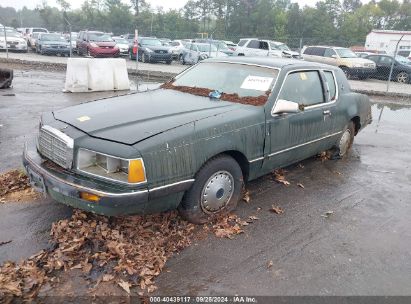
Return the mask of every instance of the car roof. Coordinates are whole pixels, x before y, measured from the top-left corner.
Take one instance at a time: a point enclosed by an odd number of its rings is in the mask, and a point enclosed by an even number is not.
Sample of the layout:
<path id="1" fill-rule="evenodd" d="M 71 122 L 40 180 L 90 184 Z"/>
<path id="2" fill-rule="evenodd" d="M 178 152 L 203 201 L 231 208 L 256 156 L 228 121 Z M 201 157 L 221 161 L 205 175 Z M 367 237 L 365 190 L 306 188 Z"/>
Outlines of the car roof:
<path id="1" fill-rule="evenodd" d="M 313 62 L 309 62 L 296 59 L 281 58 L 259 57 L 251 57 L 239 56 L 237 57 L 211 58 L 203 61 L 212 62 L 224 62 L 244 64 L 248 64 L 265 66 L 275 68 L 282 68 L 286 66 L 288 67 L 309 68 L 318 68 L 337 69 L 336 67 L 324 64 Z"/>

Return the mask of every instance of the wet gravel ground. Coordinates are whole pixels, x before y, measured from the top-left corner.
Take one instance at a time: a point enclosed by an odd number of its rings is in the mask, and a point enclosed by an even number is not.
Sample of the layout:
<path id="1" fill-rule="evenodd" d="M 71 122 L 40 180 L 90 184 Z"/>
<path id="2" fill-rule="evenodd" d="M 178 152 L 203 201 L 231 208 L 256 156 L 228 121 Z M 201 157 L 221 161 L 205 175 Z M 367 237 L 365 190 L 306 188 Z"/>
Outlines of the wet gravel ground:
<path id="1" fill-rule="evenodd" d="M 373 99 L 373 123 L 356 137 L 352 153 L 347 159 L 338 161 L 323 161 L 313 158 L 287 168 L 286 178 L 292 184 L 288 187 L 275 183 L 268 175 L 248 185 L 251 196 L 250 204 L 240 203 L 237 214 L 242 217 L 256 215 L 259 219 L 245 228 L 245 233 L 232 240 L 220 239 L 212 237 L 199 241 L 168 262 L 167 269 L 157 280 L 158 294 L 167 295 L 231 295 L 238 294 L 261 295 L 411 295 L 411 169 L 411 142 L 410 131 L 411 107 L 407 106 L 407 100 Z M 65 74 L 35 71 L 16 71 L 13 89 L 0 91 L 0 172 L 20 167 L 21 152 L 24 141 L 35 135 L 40 113 L 116 93 L 68 94 L 61 93 Z M 52 221 L 71 216 L 71 209 L 48 199 L 42 199 L 36 202 L 0 204 L 0 242 L 13 241 L 0 247 L 0 262 L 28 257 L 48 245 L 48 234 Z M 277 215 L 268 211 L 273 203 L 286 211 L 282 215 Z M 333 213 L 327 217 L 322 216 L 329 211 Z M 306 188 L 297 187 L 298 182 Z"/>

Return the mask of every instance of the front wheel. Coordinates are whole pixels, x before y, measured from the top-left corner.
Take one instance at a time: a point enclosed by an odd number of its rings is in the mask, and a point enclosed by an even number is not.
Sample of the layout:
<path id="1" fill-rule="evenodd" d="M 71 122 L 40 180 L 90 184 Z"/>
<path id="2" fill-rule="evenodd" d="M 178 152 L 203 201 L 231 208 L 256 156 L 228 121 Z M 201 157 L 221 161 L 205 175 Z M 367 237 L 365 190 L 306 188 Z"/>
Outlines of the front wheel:
<path id="1" fill-rule="evenodd" d="M 405 72 L 401 72 L 397 74 L 396 78 L 397 82 L 402 83 L 408 83 L 409 81 L 409 75 Z"/>
<path id="2" fill-rule="evenodd" d="M 241 169 L 237 162 L 229 156 L 225 155 L 221 155 L 210 160 L 200 169 L 196 175 L 194 185 L 186 192 L 178 209 L 183 218 L 193 223 L 202 224 L 210 221 L 218 216 L 229 212 L 235 209 L 240 198 L 243 185 L 243 177 Z"/>
<path id="3" fill-rule="evenodd" d="M 145 54 L 146 53 L 142 53 L 141 57 L 141 61 L 144 63 L 147 63 L 147 58 Z"/>

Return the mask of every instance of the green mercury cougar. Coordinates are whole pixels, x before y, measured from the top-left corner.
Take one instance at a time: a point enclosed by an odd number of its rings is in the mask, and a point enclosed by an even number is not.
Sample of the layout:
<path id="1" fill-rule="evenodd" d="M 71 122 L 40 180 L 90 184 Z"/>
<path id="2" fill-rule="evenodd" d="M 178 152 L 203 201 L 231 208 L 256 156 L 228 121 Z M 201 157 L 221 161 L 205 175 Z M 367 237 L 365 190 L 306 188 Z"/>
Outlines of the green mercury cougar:
<path id="1" fill-rule="evenodd" d="M 371 121 L 370 103 L 367 96 L 352 92 L 343 71 L 336 67 L 291 59 L 235 57 L 205 60 L 181 73 L 158 89 L 90 102 L 45 114 L 41 118 L 37 140 L 26 143 L 23 155 L 23 163 L 33 186 L 57 201 L 74 207 L 109 216 L 129 214 L 148 214 L 178 208 L 182 216 L 193 223 L 204 223 L 221 214 L 233 210 L 240 199 L 243 184 L 279 168 L 292 164 L 329 149 L 338 157 L 344 157 L 350 149 L 355 135 Z"/>

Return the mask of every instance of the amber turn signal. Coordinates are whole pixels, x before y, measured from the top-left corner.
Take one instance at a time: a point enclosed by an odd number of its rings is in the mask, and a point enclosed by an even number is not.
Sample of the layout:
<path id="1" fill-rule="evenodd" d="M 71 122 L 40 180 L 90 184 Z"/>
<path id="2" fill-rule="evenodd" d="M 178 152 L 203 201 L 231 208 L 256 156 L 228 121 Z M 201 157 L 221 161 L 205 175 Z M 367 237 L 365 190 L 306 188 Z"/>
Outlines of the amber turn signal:
<path id="1" fill-rule="evenodd" d="M 85 192 L 81 192 L 80 195 L 81 199 L 92 202 L 98 202 L 100 200 L 100 196 L 93 194 Z"/>
<path id="2" fill-rule="evenodd" d="M 136 183 L 145 182 L 146 180 L 145 171 L 143 163 L 144 162 L 140 159 L 136 159 L 134 160 L 130 160 L 129 163 L 128 182 L 131 183 Z"/>

